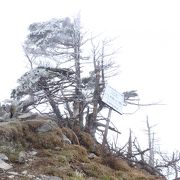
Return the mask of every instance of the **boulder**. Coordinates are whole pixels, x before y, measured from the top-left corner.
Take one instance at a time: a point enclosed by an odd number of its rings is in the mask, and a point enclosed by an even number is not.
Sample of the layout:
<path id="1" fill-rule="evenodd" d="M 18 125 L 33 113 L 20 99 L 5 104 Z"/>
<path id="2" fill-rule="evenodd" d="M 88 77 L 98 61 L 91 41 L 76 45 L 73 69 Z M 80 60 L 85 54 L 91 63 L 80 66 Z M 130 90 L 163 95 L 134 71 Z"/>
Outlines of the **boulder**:
<path id="1" fill-rule="evenodd" d="M 73 143 L 69 140 L 71 139 L 66 138 L 68 137 L 63 134 L 63 139 L 64 143 L 68 144 L 72 144 Z"/>
<path id="2" fill-rule="evenodd" d="M 89 153 L 88 156 L 89 159 L 93 159 L 97 157 L 94 153 Z"/>
<path id="3" fill-rule="evenodd" d="M 20 173 L 23 175 L 27 175 L 28 171 L 27 173 L 27 170 L 25 170 Z"/>
<path id="4" fill-rule="evenodd" d="M 0 159 L 6 161 L 8 161 L 8 157 L 4 154 L 0 153 Z"/>
<path id="5" fill-rule="evenodd" d="M 38 128 L 37 127 L 36 132 L 43 133 L 52 131 L 57 128 L 57 124 L 53 121 L 49 121 L 43 124 Z"/>
<path id="6" fill-rule="evenodd" d="M 31 112 L 29 112 L 27 113 L 22 114 L 17 117 L 18 119 L 23 120 L 35 119 L 37 116 L 38 115 Z"/>
<path id="7" fill-rule="evenodd" d="M 62 180 L 62 178 L 56 176 L 52 176 L 40 175 L 39 180 Z M 38 180 L 38 179 L 37 178 L 37 180 Z"/>
<path id="8" fill-rule="evenodd" d="M 18 158 L 18 162 L 21 163 L 25 163 L 27 159 L 27 156 L 25 151 L 21 151 L 19 154 Z"/>
<path id="9" fill-rule="evenodd" d="M 12 168 L 13 167 L 2 160 L 0 158 L 0 169 L 4 170 L 8 170 Z"/>

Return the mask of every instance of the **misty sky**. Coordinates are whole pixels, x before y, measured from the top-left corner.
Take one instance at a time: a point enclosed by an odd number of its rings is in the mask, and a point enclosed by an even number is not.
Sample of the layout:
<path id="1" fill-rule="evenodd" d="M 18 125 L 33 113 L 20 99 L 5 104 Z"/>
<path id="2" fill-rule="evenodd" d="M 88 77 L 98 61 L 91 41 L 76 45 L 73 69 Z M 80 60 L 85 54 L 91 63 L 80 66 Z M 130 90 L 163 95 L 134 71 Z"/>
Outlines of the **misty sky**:
<path id="1" fill-rule="evenodd" d="M 119 50 L 116 61 L 120 66 L 120 74 L 109 81 L 112 86 L 121 92 L 135 89 L 137 90 L 143 103 L 149 103 L 161 101 L 167 105 L 163 106 L 157 106 L 142 108 L 134 115 L 126 115 L 120 116 L 115 113 L 113 115 L 114 119 L 120 131 L 125 134 L 129 131 L 126 130 L 131 127 L 137 136 L 141 139 L 145 138 L 143 130 L 145 126 L 146 115 L 148 115 L 151 124 L 158 124 L 154 129 L 159 140 L 159 144 L 168 149 L 180 149 L 180 143 L 171 140 L 177 138 L 180 134 L 179 128 L 180 122 L 179 108 L 180 90 L 178 79 L 180 75 L 179 67 L 180 51 L 180 1 L 176 0 L 172 1 L 168 0 L 153 0 L 149 1 L 145 0 L 125 0 L 127 1 L 117 0 L 96 1 L 94 0 L 45 0 L 30 0 L 8 0 L 0 2 L 0 20 L 1 24 L 0 33 L 0 80 L 1 84 L 0 93 L 0 101 L 9 98 L 10 91 L 16 86 L 16 81 L 26 70 L 27 61 L 23 54 L 22 45 L 25 38 L 26 38 L 28 25 L 34 22 L 45 21 L 54 18 L 59 18 L 67 16 L 75 16 L 80 12 L 82 20 L 82 25 L 89 31 L 95 34 L 102 33 L 104 37 L 113 38 L 118 37 L 114 44 Z"/>

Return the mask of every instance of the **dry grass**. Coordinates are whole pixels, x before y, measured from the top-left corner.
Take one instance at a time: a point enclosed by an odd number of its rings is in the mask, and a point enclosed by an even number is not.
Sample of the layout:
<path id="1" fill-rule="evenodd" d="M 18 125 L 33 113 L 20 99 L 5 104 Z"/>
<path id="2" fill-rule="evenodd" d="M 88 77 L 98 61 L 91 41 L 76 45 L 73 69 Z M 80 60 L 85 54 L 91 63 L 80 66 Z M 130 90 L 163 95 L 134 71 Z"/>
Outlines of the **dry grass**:
<path id="1" fill-rule="evenodd" d="M 112 155 L 104 155 L 102 161 L 104 165 L 105 163 L 105 165 L 110 167 L 111 168 L 115 170 L 120 170 L 126 172 L 131 170 L 131 168 L 126 161 L 123 160 L 119 158 L 115 157 Z"/>
<path id="2" fill-rule="evenodd" d="M 67 138 L 71 140 L 70 141 L 74 144 L 78 144 L 79 145 L 80 144 L 77 136 L 74 131 L 69 128 L 62 127 L 64 128 L 61 129 L 64 135 L 66 135 Z"/>
<path id="3" fill-rule="evenodd" d="M 82 180 L 92 176 L 93 179 L 112 180 L 154 180 L 159 178 L 150 175 L 149 174 L 137 169 L 129 167 L 126 161 L 120 159 L 104 152 L 91 136 L 87 133 L 83 132 L 77 132 L 77 137 L 73 130 L 66 128 L 61 129 L 56 127 L 51 131 L 43 133 L 37 132 L 37 128 L 41 127 L 44 123 L 48 123 L 48 120 L 40 120 L 31 120 L 22 122 L 18 121 L 14 122 L 0 124 L 0 152 L 6 154 L 14 165 L 15 170 L 20 171 L 23 169 L 27 169 L 30 174 L 38 175 L 41 174 L 54 176 L 58 176 L 66 180 Z M 37 156 L 33 157 L 33 161 L 29 161 L 28 163 L 23 166 L 16 162 L 18 157 L 19 152 L 23 150 L 25 151 L 31 148 L 35 148 L 38 152 Z M 63 132 L 74 144 L 69 145 L 63 143 Z M 90 160 L 88 157 L 88 152 L 94 152 L 98 157 Z"/>
<path id="4" fill-rule="evenodd" d="M 79 132 L 78 135 L 79 140 L 80 144 L 84 146 L 89 152 L 96 152 L 97 151 L 96 146 L 97 143 L 95 141 L 90 134 L 89 134 L 85 132 Z"/>
<path id="5" fill-rule="evenodd" d="M 1 137 L 0 145 L 2 145 L 5 143 L 13 145 L 17 144 L 21 144 L 23 146 L 27 148 L 31 147 L 38 148 L 54 148 L 58 146 L 63 146 L 62 132 L 60 128 L 56 128 L 49 132 L 43 133 L 37 133 L 36 131 L 39 127 L 48 122 L 47 120 L 33 120 L 31 121 L 27 121 L 21 122 L 17 121 L 8 123 L 6 124 L 2 124 L 0 127 L 0 139 Z"/>
<path id="6" fill-rule="evenodd" d="M 84 147 L 77 145 L 66 145 L 61 152 L 61 154 L 67 158 L 69 162 L 89 162 L 87 151 Z"/>

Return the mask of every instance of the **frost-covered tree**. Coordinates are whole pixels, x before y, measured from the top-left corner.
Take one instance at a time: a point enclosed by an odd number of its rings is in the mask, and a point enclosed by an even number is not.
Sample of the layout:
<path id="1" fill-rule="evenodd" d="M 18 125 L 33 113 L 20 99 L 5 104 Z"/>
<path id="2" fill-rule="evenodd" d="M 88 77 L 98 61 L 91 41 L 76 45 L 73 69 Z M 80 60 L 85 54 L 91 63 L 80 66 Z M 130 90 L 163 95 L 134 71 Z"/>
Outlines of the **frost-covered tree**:
<path id="1" fill-rule="evenodd" d="M 83 99 L 81 83 L 81 71 L 80 60 L 82 60 L 81 51 L 82 41 L 83 37 L 81 31 L 80 22 L 80 18 L 75 18 L 72 23 L 69 17 L 62 19 L 53 19 L 46 22 L 34 23 L 29 26 L 29 34 L 24 44 L 24 48 L 26 56 L 27 56 L 32 68 L 36 64 L 46 65 L 49 64 L 53 65 L 57 68 L 62 68 L 67 67 L 71 69 L 71 70 L 75 72 L 75 78 L 74 85 L 75 89 L 76 99 L 74 97 L 74 110 L 73 114 L 75 119 L 78 116 L 81 127 L 83 122 L 83 117 L 81 112 L 83 111 L 83 103 L 82 99 Z"/>
<path id="2" fill-rule="evenodd" d="M 29 26 L 29 33 L 23 47 L 27 58 L 31 66 L 31 70 L 22 76 L 18 81 L 19 85 L 12 93 L 13 97 L 17 99 L 22 99 L 25 95 L 29 95 L 34 101 L 34 108 L 47 102 L 51 107 L 52 113 L 55 114 L 57 120 L 60 121 L 65 118 L 69 120 L 70 118 L 74 124 L 76 121 L 80 127 L 85 129 L 93 135 L 94 135 L 99 126 L 105 126 L 99 120 L 105 119 L 100 114 L 101 110 L 106 106 L 101 100 L 101 94 L 103 91 L 107 78 L 113 75 L 117 72 L 115 67 L 111 60 L 114 54 L 109 49 L 112 41 L 110 40 L 99 41 L 90 37 L 85 39 L 80 24 L 80 18 L 75 18 L 73 21 L 68 18 L 62 19 L 54 19 L 44 22 L 34 23 Z M 68 72 L 74 72 L 71 76 L 66 77 L 59 75 L 59 71 L 62 71 L 65 67 Z"/>
<path id="3" fill-rule="evenodd" d="M 85 39 L 80 24 L 80 18 L 76 18 L 71 21 L 69 17 L 62 19 L 54 19 L 44 22 L 34 23 L 29 26 L 29 33 L 23 47 L 27 58 L 31 66 L 31 70 L 23 75 L 18 81 L 19 85 L 12 93 L 12 98 L 21 99 L 28 95 L 34 99 L 34 104 L 33 108 L 37 108 L 37 106 L 47 103 L 51 108 L 52 112 L 48 112 L 54 114 L 57 121 L 62 122 L 62 119 L 66 119 L 71 120 L 71 123 L 79 125 L 81 129 L 85 129 L 93 135 L 94 135 L 99 126 L 103 126 L 103 124 L 98 121 L 103 119 L 100 115 L 101 110 L 106 106 L 101 100 L 101 94 L 105 86 L 106 81 L 108 77 L 114 74 L 115 67 L 111 60 L 114 54 L 107 49 L 111 43 L 111 40 L 99 41 L 90 37 Z"/>
<path id="4" fill-rule="evenodd" d="M 33 103 L 27 105 L 29 105 L 35 107 L 38 105 L 48 103 L 56 116 L 56 119 L 61 120 L 62 120 L 62 114 L 58 106 L 63 104 L 63 103 L 67 104 L 67 103 L 72 101 L 72 97 L 74 96 L 72 89 L 73 89 L 75 83 L 73 82 L 75 81 L 74 72 L 68 69 L 62 68 L 63 69 L 58 68 L 38 67 L 34 69 L 33 69 L 26 73 L 18 80 L 19 86 L 17 86 L 17 88 L 13 90 L 11 95 L 12 97 L 13 98 L 18 100 L 30 96 L 30 98 Z"/>

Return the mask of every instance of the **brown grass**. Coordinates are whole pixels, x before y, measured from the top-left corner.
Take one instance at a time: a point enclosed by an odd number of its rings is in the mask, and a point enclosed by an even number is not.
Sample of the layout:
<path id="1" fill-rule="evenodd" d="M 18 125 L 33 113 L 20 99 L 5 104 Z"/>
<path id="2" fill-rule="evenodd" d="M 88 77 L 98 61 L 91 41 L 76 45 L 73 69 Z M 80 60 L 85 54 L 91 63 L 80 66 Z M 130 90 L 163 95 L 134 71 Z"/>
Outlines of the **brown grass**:
<path id="1" fill-rule="evenodd" d="M 67 138 L 71 140 L 70 141 L 74 144 L 78 144 L 79 145 L 80 144 L 77 136 L 74 131 L 69 128 L 64 127 L 61 129 L 63 134 L 66 135 Z"/>
<path id="2" fill-rule="evenodd" d="M 34 120 L 30 121 L 26 121 L 22 122 L 17 121 L 4 124 L 3 123 L 0 127 L 0 139 L 1 137 L 0 145 L 4 143 L 4 142 L 14 144 L 14 145 L 18 143 L 23 145 L 24 147 L 47 148 L 53 148 L 59 146 L 63 146 L 62 132 L 60 128 L 56 128 L 49 132 L 41 133 L 36 132 L 36 129 L 43 125 L 43 124 L 49 122 L 46 120 Z"/>
<path id="3" fill-rule="evenodd" d="M 126 172 L 131 170 L 131 169 L 127 162 L 119 158 L 117 158 L 113 156 L 110 155 L 108 156 L 103 157 L 103 164 L 105 164 L 105 165 L 110 167 L 111 168 L 115 170 L 120 170 Z"/>
<path id="4" fill-rule="evenodd" d="M 87 151 L 84 147 L 77 145 L 66 145 L 61 152 L 62 155 L 66 156 L 69 162 L 89 162 Z"/>
<path id="5" fill-rule="evenodd" d="M 80 144 L 86 148 L 89 152 L 95 152 L 96 150 L 96 142 L 95 141 L 90 134 L 87 133 L 82 131 L 83 132 L 79 132 L 78 135 L 79 140 Z"/>
<path id="6" fill-rule="evenodd" d="M 0 123 L 0 152 L 5 153 L 13 164 L 17 171 L 21 171 L 22 169 L 22 165 L 18 165 L 16 162 L 20 151 L 25 151 L 30 149 L 35 148 L 38 153 L 33 159 L 34 160 L 28 162 L 27 168 L 29 173 L 36 175 L 42 174 L 47 175 L 58 176 L 64 179 L 69 179 L 82 180 L 91 177 L 95 179 L 112 180 L 153 180 L 158 179 L 158 177 L 152 176 L 140 170 L 128 166 L 127 162 L 105 152 L 95 141 L 88 133 L 76 131 L 77 135 L 71 130 L 67 128 L 62 128 L 54 127 L 52 131 L 41 133 L 37 132 L 37 128 L 50 121 L 46 120 L 37 119 L 39 120 L 26 121 L 22 122 L 18 121 L 6 123 Z M 63 143 L 62 133 L 64 133 L 74 144 L 69 145 Z M 93 152 L 98 156 L 95 158 L 90 160 L 88 157 L 88 152 Z M 25 165 L 24 164 L 23 169 L 25 169 Z"/>

